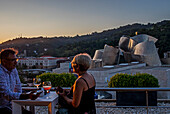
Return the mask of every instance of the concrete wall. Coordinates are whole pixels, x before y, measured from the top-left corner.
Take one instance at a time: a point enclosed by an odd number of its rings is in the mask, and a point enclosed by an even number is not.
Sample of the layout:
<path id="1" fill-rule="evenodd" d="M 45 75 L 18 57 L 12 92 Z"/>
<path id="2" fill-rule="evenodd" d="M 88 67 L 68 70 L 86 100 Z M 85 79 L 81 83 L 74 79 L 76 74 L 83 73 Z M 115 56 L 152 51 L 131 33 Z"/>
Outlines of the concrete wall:
<path id="1" fill-rule="evenodd" d="M 97 68 L 88 70 L 88 73 L 91 73 L 94 77 L 96 81 L 96 87 L 108 87 L 108 82 L 106 81 L 110 81 L 110 78 L 117 73 L 131 73 L 130 70 L 131 69 L 142 67 L 144 67 L 147 65 L 144 63 L 139 63 L 141 64 L 136 64 L 123 66 L 115 65 L 115 67 L 113 68 L 104 68 L 100 67 L 102 68 Z"/>
<path id="2" fill-rule="evenodd" d="M 88 70 L 88 73 L 91 73 L 94 77 L 96 81 L 96 87 L 108 87 L 108 81 L 110 81 L 110 78 L 117 73 L 125 73 L 129 74 L 131 73 L 130 69 L 138 68 L 143 67 L 147 66 L 146 65 L 146 63 L 139 63 L 141 64 L 137 64 L 124 66 L 115 65 L 115 68 L 110 68 L 106 69 L 101 67 L 102 68 L 97 68 Z M 115 99 L 116 97 L 116 92 L 114 91 L 107 91 L 112 94 L 112 98 Z"/>
<path id="3" fill-rule="evenodd" d="M 63 63 L 60 63 L 60 68 L 53 69 L 52 72 L 55 73 L 69 73 L 69 63 L 67 62 Z"/>

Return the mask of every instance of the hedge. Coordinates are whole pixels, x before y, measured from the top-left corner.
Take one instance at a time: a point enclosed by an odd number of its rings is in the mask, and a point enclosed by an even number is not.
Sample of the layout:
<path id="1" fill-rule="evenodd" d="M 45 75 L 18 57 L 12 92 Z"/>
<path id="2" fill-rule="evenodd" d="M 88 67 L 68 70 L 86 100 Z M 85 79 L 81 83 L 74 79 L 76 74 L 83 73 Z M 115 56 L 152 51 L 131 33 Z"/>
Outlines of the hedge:
<path id="1" fill-rule="evenodd" d="M 43 73 L 43 74 L 36 76 L 36 78 L 40 78 L 41 80 L 41 82 L 47 81 L 51 81 L 52 86 L 55 87 L 59 86 L 64 87 L 71 87 L 74 83 L 77 78 L 75 78 L 77 77 L 73 75 L 75 74 L 67 73 L 63 73 L 59 74 L 55 73 Z"/>
<path id="2" fill-rule="evenodd" d="M 159 84 L 158 79 L 151 75 L 146 73 L 137 73 L 133 75 L 121 73 L 118 73 L 116 74 L 110 78 L 110 80 L 108 84 L 109 87 L 159 87 Z"/>

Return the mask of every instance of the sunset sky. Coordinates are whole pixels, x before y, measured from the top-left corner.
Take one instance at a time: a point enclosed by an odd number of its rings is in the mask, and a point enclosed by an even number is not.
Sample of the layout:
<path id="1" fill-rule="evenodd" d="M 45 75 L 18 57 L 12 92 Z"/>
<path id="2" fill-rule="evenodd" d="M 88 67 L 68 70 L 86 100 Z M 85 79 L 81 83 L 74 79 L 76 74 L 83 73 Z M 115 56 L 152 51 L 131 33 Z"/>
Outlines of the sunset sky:
<path id="1" fill-rule="evenodd" d="M 27 37 L 35 37 L 42 36 L 46 37 L 63 36 L 68 36 L 83 35 L 88 34 L 94 32 L 101 32 L 104 30 L 112 29 L 121 26 L 129 24 L 138 23 L 146 24 L 150 22 L 151 23 L 159 22 L 163 20 L 170 20 L 170 0 L 0 0 L 0 43 L 20 36 Z"/>

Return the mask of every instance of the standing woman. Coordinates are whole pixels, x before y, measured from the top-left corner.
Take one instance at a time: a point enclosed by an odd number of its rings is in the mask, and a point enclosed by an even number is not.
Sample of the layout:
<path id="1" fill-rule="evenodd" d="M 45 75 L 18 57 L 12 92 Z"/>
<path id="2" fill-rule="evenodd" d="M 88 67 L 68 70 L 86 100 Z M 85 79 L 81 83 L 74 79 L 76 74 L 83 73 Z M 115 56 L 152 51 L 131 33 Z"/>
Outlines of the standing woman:
<path id="1" fill-rule="evenodd" d="M 73 72 L 78 74 L 78 78 L 77 79 L 72 87 L 71 91 L 69 92 L 73 93 L 73 97 L 72 99 L 68 98 L 65 91 L 61 93 L 58 92 L 58 94 L 66 100 L 66 102 L 73 108 L 69 108 L 69 113 L 72 114 L 96 114 L 95 104 L 94 100 L 95 90 L 95 80 L 93 76 L 91 74 L 87 73 L 87 71 L 91 64 L 91 57 L 87 53 L 83 53 L 75 56 L 72 61 L 71 64 L 73 68 Z"/>

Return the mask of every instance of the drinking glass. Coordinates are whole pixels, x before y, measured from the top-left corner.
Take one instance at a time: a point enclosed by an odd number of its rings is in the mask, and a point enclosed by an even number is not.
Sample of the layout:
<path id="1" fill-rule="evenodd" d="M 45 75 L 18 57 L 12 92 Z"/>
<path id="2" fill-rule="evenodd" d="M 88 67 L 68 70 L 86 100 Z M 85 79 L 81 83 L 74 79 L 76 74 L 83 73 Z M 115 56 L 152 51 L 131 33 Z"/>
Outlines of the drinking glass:
<path id="1" fill-rule="evenodd" d="M 36 86 L 38 90 L 38 86 L 39 87 L 41 83 L 41 79 L 39 78 L 33 78 L 33 82 L 34 86 Z"/>
<path id="2" fill-rule="evenodd" d="M 44 82 L 43 83 L 43 89 L 45 90 L 45 94 L 50 92 L 51 86 L 51 82 L 50 81 L 46 81 Z"/>

